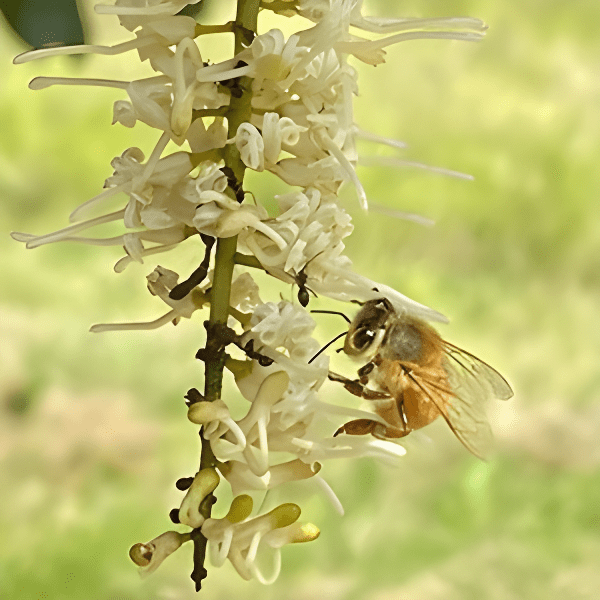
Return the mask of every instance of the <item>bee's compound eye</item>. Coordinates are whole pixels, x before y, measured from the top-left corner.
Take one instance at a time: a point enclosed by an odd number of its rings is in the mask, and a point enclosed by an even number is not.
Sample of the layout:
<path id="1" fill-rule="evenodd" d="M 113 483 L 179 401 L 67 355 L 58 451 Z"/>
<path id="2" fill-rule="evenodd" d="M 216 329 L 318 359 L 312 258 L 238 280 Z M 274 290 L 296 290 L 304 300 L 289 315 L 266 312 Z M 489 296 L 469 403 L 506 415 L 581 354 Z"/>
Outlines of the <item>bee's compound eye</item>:
<path id="1" fill-rule="evenodd" d="M 345 350 L 350 354 L 359 354 L 368 349 L 375 339 L 375 332 L 371 329 L 367 327 L 362 327 L 357 329 L 348 337 L 347 342 L 348 348 Z"/>

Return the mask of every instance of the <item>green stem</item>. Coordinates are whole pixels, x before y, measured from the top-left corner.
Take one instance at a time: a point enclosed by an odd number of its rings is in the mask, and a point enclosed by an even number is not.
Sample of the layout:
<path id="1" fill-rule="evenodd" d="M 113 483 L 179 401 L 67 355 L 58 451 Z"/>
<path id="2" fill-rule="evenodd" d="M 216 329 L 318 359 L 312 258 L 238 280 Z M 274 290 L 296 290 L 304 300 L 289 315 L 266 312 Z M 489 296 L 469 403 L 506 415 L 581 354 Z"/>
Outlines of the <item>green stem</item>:
<path id="1" fill-rule="evenodd" d="M 230 290 L 237 244 L 237 237 L 218 239 L 215 261 L 215 272 L 211 295 L 210 324 L 226 324 L 229 311 Z M 235 54 L 241 52 L 256 32 L 259 0 L 238 0 L 235 24 Z M 250 120 L 251 115 L 252 81 L 249 77 L 241 77 L 236 85 L 243 91 L 239 98 L 232 95 L 229 109 L 226 115 L 228 123 L 228 139 L 235 137 L 239 125 Z M 205 373 L 205 397 L 208 402 L 220 399 L 225 355 L 224 350 L 207 357 Z M 233 173 L 236 182 L 241 187 L 246 169 L 235 144 L 228 144 L 224 151 L 226 167 Z M 206 348 L 218 347 L 218 340 L 211 339 L 215 335 L 209 327 Z M 235 198 L 235 190 L 228 188 L 227 193 Z M 214 463 L 214 456 L 205 458 L 207 463 Z M 203 456 L 206 449 L 209 445 L 204 443 Z M 212 454 L 209 447 L 207 453 Z"/>
<path id="2" fill-rule="evenodd" d="M 229 304 L 234 263 L 234 257 L 237 245 L 237 237 L 218 238 L 215 260 L 215 269 L 213 283 L 211 291 L 211 304 L 209 320 L 210 324 L 226 324 L 229 313 Z M 205 373 L 205 397 L 207 401 L 213 401 L 221 398 L 222 379 L 225 360 L 225 351 L 221 350 L 207 357 Z M 214 334 L 209 327 L 206 348 L 220 344 L 218 339 L 213 340 Z M 203 444 L 202 458 L 204 458 L 205 450 L 210 453 L 214 462 L 209 443 Z M 213 466 L 215 464 L 208 464 L 200 467 Z"/>
<path id="3" fill-rule="evenodd" d="M 281 0 L 275 0 L 271 2 L 260 2 L 260 7 L 266 9 L 274 11 L 283 10 L 297 10 L 298 6 L 296 5 L 298 4 L 296 0 L 292 2 L 288 2 Z"/>
<path id="4" fill-rule="evenodd" d="M 214 277 L 211 292 L 211 306 L 207 333 L 205 367 L 205 401 L 215 401 L 221 398 L 223 372 L 226 356 L 214 324 L 227 324 L 230 308 L 230 292 L 238 237 L 218 238 L 215 258 Z M 257 30 L 257 19 L 260 0 L 237 0 L 237 14 L 233 29 L 235 36 L 235 54 L 239 53 L 250 44 Z M 232 93 L 229 108 L 225 115 L 228 123 L 228 139 L 234 138 L 240 124 L 250 120 L 251 114 L 252 79 L 243 76 L 235 84 L 241 92 L 236 98 Z M 200 588 L 202 579 L 207 575 L 204 566 L 207 541 L 198 528 L 193 530 L 191 536 L 194 543 L 194 569 L 191 576 L 195 582 L 197 592 Z M 234 178 L 234 186 L 241 188 L 245 171 L 245 167 L 235 144 L 228 144 L 224 151 L 225 166 Z M 217 466 L 217 462 L 208 441 L 204 440 L 201 433 L 202 448 L 200 462 L 200 469 Z M 209 518 L 214 500 L 212 493 L 203 502 L 199 510 L 205 518 Z M 230 187 L 225 192 L 235 199 L 237 190 Z"/>
<path id="5" fill-rule="evenodd" d="M 220 33 L 229 33 L 233 31 L 233 22 L 229 22 L 222 25 L 206 25 L 196 24 L 195 31 L 195 35 L 198 36 L 207 34 Z"/>
<path id="6" fill-rule="evenodd" d="M 243 265 L 249 267 L 260 269 L 264 271 L 264 268 L 260 262 L 256 257 L 236 252 L 234 256 L 234 260 L 236 264 Z"/>
<path id="7" fill-rule="evenodd" d="M 228 111 L 228 106 L 210 109 L 192 109 L 192 119 L 195 120 L 198 118 L 211 117 L 221 117 L 226 116 Z"/>
<path id="8" fill-rule="evenodd" d="M 218 162 L 223 159 L 223 152 L 221 148 L 207 150 L 199 153 L 189 153 L 190 160 L 193 166 L 196 167 L 202 162 L 209 160 L 214 162 Z"/>
<path id="9" fill-rule="evenodd" d="M 237 0 L 237 7 L 235 25 L 243 29 L 249 30 L 255 34 L 257 31 L 257 22 L 260 4 L 260 0 Z M 236 29 L 235 34 L 235 55 L 243 50 L 243 42 L 248 39 Z"/>

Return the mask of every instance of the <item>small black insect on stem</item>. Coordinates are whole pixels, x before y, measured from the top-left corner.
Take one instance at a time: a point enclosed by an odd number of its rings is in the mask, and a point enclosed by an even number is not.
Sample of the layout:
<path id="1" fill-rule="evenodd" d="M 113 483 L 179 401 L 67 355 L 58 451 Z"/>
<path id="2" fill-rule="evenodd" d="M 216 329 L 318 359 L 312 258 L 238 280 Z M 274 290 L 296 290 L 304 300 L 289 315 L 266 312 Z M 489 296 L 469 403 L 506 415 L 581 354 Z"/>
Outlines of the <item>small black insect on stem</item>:
<path id="1" fill-rule="evenodd" d="M 229 167 L 226 166 L 221 168 L 221 170 L 224 174 L 227 180 L 228 186 L 234 192 L 237 202 L 241 204 L 244 200 L 245 194 L 241 183 L 237 179 L 233 170 Z"/>
<path id="2" fill-rule="evenodd" d="M 219 82 L 220 87 L 227 88 L 229 91 L 232 97 L 237 99 L 241 98 L 244 92 L 244 88 L 240 85 L 241 77 L 235 77 L 229 79 L 223 80 Z M 234 68 L 241 68 L 247 66 L 247 63 L 243 61 L 238 61 L 234 67 Z"/>
<path id="3" fill-rule="evenodd" d="M 206 347 L 198 350 L 196 354 L 197 359 L 205 361 L 209 360 L 223 352 L 224 348 L 229 344 L 233 344 L 242 350 L 248 357 L 257 361 L 262 366 L 269 366 L 273 364 L 274 360 L 254 350 L 254 342 L 253 338 L 244 344 L 241 340 L 242 336 L 237 334 L 234 330 L 222 323 L 212 323 L 209 321 L 205 321 L 203 326 L 207 329 L 208 335 Z"/>
<path id="4" fill-rule="evenodd" d="M 206 247 L 204 257 L 199 267 L 191 273 L 188 279 L 176 285 L 169 293 L 169 298 L 176 300 L 181 300 L 191 292 L 193 288 L 200 284 L 206 278 L 210 264 L 211 252 L 216 239 L 212 237 L 201 233 L 200 236 Z"/>
<path id="5" fill-rule="evenodd" d="M 295 281 L 299 288 L 297 296 L 300 304 L 304 307 L 308 305 L 310 298 L 309 292 L 311 292 L 316 298 L 316 294 L 309 288 L 306 285 L 308 277 L 305 271 L 307 265 L 305 265 L 295 277 Z"/>

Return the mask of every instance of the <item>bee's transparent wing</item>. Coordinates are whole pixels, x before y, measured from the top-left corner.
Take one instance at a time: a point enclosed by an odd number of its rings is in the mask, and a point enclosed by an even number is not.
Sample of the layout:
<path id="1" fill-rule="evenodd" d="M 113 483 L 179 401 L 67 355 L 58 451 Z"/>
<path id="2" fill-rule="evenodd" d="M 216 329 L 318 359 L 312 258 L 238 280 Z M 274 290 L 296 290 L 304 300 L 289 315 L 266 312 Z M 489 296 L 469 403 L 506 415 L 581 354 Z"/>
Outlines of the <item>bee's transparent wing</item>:
<path id="1" fill-rule="evenodd" d="M 464 388 L 486 398 L 495 398 L 501 400 L 508 400 L 514 395 L 510 386 L 503 376 L 486 363 L 469 353 L 449 343 L 444 341 L 445 348 L 448 359 L 447 369 L 449 378 L 449 382 L 454 389 Z"/>
<path id="2" fill-rule="evenodd" d="M 485 411 L 486 402 L 492 398 L 506 400 L 513 396 L 513 392 L 506 380 L 495 370 L 487 364 L 469 353 L 444 341 L 446 353 L 444 367 L 453 396 L 443 413 L 450 427 L 461 442 L 475 455 L 484 458 L 490 453 L 493 445 L 493 437 Z"/>

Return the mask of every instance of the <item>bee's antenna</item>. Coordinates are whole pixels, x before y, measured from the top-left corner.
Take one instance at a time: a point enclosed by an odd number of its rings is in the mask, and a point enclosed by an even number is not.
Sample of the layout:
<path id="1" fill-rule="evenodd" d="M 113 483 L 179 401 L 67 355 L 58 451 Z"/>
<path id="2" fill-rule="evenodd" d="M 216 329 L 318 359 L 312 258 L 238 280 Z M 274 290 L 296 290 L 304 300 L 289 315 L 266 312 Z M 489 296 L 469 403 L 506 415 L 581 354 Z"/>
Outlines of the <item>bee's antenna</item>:
<path id="1" fill-rule="evenodd" d="M 311 310 L 310 313 L 332 314 L 342 316 L 350 325 L 351 321 L 344 313 L 336 311 L 322 310 Z M 337 336 L 340 337 L 342 336 Z"/>
<path id="2" fill-rule="evenodd" d="M 344 333 L 339 334 L 319 350 L 308 362 L 309 365 L 312 362 L 330 346 L 334 343 L 339 339 L 347 334 L 347 332 L 342 332 Z M 313 312 L 329 312 L 327 311 L 310 311 Z M 341 313 L 333 313 L 336 314 L 343 314 Z"/>

